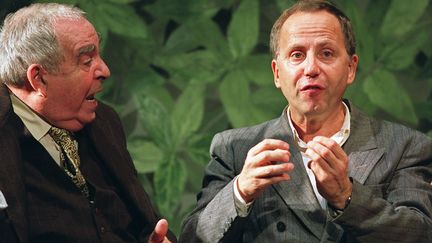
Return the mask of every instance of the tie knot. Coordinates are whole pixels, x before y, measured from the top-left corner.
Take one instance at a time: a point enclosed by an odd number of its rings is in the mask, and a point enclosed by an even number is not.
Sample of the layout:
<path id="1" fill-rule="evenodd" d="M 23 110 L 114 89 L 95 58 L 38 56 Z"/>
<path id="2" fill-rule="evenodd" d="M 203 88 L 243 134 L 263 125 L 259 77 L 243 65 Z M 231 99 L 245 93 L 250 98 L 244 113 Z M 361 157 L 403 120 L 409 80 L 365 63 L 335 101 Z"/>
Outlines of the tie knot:
<path id="1" fill-rule="evenodd" d="M 50 136 L 54 139 L 55 142 L 61 146 L 72 143 L 73 142 L 72 135 L 69 131 L 55 127 L 51 127 L 49 131 Z"/>

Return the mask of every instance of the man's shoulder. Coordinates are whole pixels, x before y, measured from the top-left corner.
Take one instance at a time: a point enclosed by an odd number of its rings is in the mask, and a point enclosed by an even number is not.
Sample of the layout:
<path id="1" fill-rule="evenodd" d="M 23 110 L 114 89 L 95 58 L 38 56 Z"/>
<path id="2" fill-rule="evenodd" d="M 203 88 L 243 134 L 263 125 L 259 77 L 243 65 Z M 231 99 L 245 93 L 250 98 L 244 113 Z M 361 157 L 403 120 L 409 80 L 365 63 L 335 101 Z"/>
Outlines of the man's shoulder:
<path id="1" fill-rule="evenodd" d="M 277 118 L 263 122 L 259 124 L 243 127 L 230 129 L 220 132 L 216 135 L 219 135 L 225 137 L 235 136 L 236 137 L 246 137 L 257 136 L 261 133 L 264 137 L 264 134 L 270 130 L 274 130 L 276 128 L 281 128 L 276 125 L 281 122 L 280 121 L 281 118 Z"/>
<path id="2" fill-rule="evenodd" d="M 118 116 L 117 112 L 110 106 L 101 101 L 98 101 L 98 106 L 96 112 L 99 116 Z"/>
<path id="3" fill-rule="evenodd" d="M 98 105 L 96 112 L 96 116 L 95 120 L 91 123 L 93 127 L 103 127 L 107 128 L 110 127 L 113 129 L 117 129 L 118 127 L 122 127 L 121 119 L 120 118 L 117 112 L 110 106 L 100 101 L 99 100 Z"/>
<path id="4" fill-rule="evenodd" d="M 212 150 L 220 145 L 232 147 L 235 151 L 247 151 L 258 143 L 267 138 L 277 139 L 284 140 L 288 140 L 289 132 L 287 127 L 288 125 L 285 120 L 286 118 L 282 115 L 281 117 L 266 121 L 262 123 L 256 125 L 232 129 L 226 130 L 218 133 L 214 136 L 210 150 Z"/>
<path id="5" fill-rule="evenodd" d="M 425 142 L 432 143 L 432 139 L 425 134 L 413 128 L 408 125 L 399 123 L 394 121 L 391 121 L 370 116 L 361 111 L 357 108 L 353 107 L 353 119 L 357 119 L 354 122 L 356 127 L 359 126 L 366 126 L 370 124 L 373 134 L 377 137 L 378 140 L 382 139 L 383 141 L 387 141 L 392 139 L 403 140 L 410 140 L 415 139 L 424 140 Z"/>

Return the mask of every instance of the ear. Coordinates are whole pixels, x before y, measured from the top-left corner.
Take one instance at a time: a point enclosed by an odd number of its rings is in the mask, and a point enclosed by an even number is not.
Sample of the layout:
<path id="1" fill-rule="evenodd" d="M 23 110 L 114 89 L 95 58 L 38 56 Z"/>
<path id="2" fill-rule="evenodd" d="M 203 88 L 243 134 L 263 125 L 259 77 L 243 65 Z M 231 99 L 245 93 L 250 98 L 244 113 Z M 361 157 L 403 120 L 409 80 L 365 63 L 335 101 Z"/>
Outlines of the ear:
<path id="1" fill-rule="evenodd" d="M 276 87 L 279 88 L 281 87 L 279 80 L 279 70 L 277 62 L 274 58 L 271 63 L 271 66 L 274 78 L 274 82 Z"/>
<path id="2" fill-rule="evenodd" d="M 33 90 L 33 92 L 37 92 L 40 96 L 46 97 L 47 91 L 47 87 L 45 82 L 43 78 L 43 76 L 45 73 L 44 69 L 38 64 L 31 64 L 27 69 L 27 78 L 29 83 Z"/>
<path id="3" fill-rule="evenodd" d="M 357 68 L 358 62 L 358 56 L 355 54 L 351 56 L 351 60 L 349 62 L 349 67 L 348 65 L 349 70 L 347 83 L 348 85 L 353 83 L 354 81 Z"/>

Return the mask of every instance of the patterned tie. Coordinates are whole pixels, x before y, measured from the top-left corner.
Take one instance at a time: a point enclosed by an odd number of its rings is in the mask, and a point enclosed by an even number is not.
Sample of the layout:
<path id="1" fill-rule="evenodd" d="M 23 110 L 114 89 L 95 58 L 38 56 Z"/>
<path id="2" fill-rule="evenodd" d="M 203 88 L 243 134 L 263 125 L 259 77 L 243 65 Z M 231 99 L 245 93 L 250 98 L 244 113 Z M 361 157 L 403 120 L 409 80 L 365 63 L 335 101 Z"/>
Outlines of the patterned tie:
<path id="1" fill-rule="evenodd" d="M 70 132 L 66 130 L 57 128 L 52 126 L 49 132 L 50 135 L 57 144 L 61 147 L 62 151 L 60 154 L 60 158 L 63 163 L 63 169 L 72 180 L 75 184 L 88 199 L 89 197 L 89 190 L 86 182 L 79 168 L 80 164 L 80 159 L 78 154 L 78 150 L 77 146 L 72 137 Z"/>

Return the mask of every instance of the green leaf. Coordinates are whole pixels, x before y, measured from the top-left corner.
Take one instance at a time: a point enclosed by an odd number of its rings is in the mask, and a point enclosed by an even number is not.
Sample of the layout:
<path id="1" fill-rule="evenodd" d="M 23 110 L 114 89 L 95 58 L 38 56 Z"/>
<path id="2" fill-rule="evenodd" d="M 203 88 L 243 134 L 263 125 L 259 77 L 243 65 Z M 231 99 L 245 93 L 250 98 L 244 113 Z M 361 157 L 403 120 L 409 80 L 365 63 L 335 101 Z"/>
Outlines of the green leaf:
<path id="1" fill-rule="evenodd" d="M 258 121 L 256 120 L 254 114 L 250 111 L 252 110 L 249 85 L 247 78 L 242 72 L 236 71 L 228 74 L 223 80 L 219 88 L 219 94 L 229 120 L 234 127 L 241 127 L 257 123 Z"/>
<path id="2" fill-rule="evenodd" d="M 296 0 L 278 0 L 276 1 L 278 8 L 279 6 L 280 11 L 282 12 L 293 5 L 293 4 L 297 2 Z"/>
<path id="3" fill-rule="evenodd" d="M 432 140 L 432 130 L 429 130 L 427 133 L 427 134 Z"/>
<path id="4" fill-rule="evenodd" d="M 356 79 L 356 81 L 349 86 L 346 91 L 344 97 L 348 99 L 361 109 L 363 111 L 370 115 L 376 114 L 375 113 L 378 108 L 376 104 L 372 103 L 364 88 L 364 80 Z M 358 72 L 357 76 L 361 76 Z"/>
<path id="5" fill-rule="evenodd" d="M 383 53 L 390 53 L 386 57 L 384 61 L 384 65 L 389 69 L 394 70 L 401 70 L 406 68 L 412 64 L 416 55 L 417 55 L 421 48 L 423 44 L 429 41 L 428 32 L 420 32 L 415 35 L 415 37 L 398 43 L 395 49 L 393 45 L 389 45 L 388 48 L 384 49 Z"/>
<path id="6" fill-rule="evenodd" d="M 365 20 L 365 14 L 360 12 L 358 5 L 353 1 L 347 1 L 346 3 L 347 7 L 346 11 L 347 15 L 351 18 L 353 26 L 355 33 L 357 45 L 356 51 L 360 58 L 360 64 L 359 68 L 368 69 L 375 63 L 375 39 L 371 32 L 374 28 L 374 26 L 368 26 Z"/>
<path id="7" fill-rule="evenodd" d="M 164 106 L 157 100 L 153 98 L 149 97 L 145 97 L 145 98 L 138 100 L 141 107 L 139 111 L 140 117 L 144 127 L 154 141 L 157 146 L 162 149 L 171 149 L 172 147 L 171 124 L 171 120 L 169 115 Z"/>
<path id="8" fill-rule="evenodd" d="M 170 75 L 174 76 L 179 75 L 185 80 L 189 80 L 194 79 L 204 83 L 208 83 L 213 82 L 218 79 L 221 74 L 225 71 L 227 63 L 225 62 L 226 60 L 221 59 L 219 55 L 213 51 L 205 50 L 194 51 L 194 52 L 157 56 L 153 63 L 169 71 Z"/>
<path id="9" fill-rule="evenodd" d="M 157 166 L 162 159 L 163 154 L 161 150 L 152 143 L 142 139 L 135 138 L 135 139 L 128 140 L 128 150 L 133 158 L 134 164 L 139 174 L 140 173 L 147 173 L 156 171 Z"/>
<path id="10" fill-rule="evenodd" d="M 252 93 L 253 106 L 258 110 L 260 110 L 261 117 L 256 117 L 261 121 L 269 120 L 274 118 L 280 115 L 282 111 L 287 104 L 287 99 L 283 96 L 282 92 L 273 85 L 272 86 L 262 87 L 254 92 Z"/>
<path id="11" fill-rule="evenodd" d="M 271 69 L 271 56 L 268 54 L 261 54 L 257 55 L 251 55 L 241 58 L 239 65 L 239 69 L 245 72 L 248 79 L 251 80 L 256 84 L 262 86 L 266 86 L 273 85 L 273 77 Z"/>
<path id="12" fill-rule="evenodd" d="M 243 0 L 238 8 L 234 13 L 231 21 L 228 28 L 228 41 L 231 52 L 234 58 L 242 57 L 248 55 L 253 49 L 258 42 L 259 30 L 259 7 L 258 0 Z"/>
<path id="13" fill-rule="evenodd" d="M 204 17 L 210 18 L 222 7 L 227 5 L 227 0 L 215 0 L 211 1 L 205 0 L 181 1 L 163 0 L 159 0 L 154 3 L 143 8 L 154 16 L 158 18 L 166 18 L 171 19 L 179 23 L 182 23 L 191 20 Z"/>
<path id="14" fill-rule="evenodd" d="M 383 23 L 381 27 L 381 35 L 385 38 L 389 40 L 396 37 L 400 37 L 407 33 L 411 31 L 415 25 L 417 21 L 423 14 L 430 0 L 417 0 L 413 1 L 399 0 L 393 0 L 388 11 L 387 12 Z"/>
<path id="15" fill-rule="evenodd" d="M 105 20 L 107 25 L 112 32 L 122 35 L 130 37 L 139 38 L 145 38 L 148 36 L 147 31 L 147 27 L 144 22 L 131 6 L 127 5 L 111 4 L 98 4 L 98 11 L 105 13 Z"/>
<path id="16" fill-rule="evenodd" d="M 198 19 L 193 19 L 186 22 L 177 28 L 169 37 L 167 41 L 165 46 L 165 50 L 169 52 L 174 52 L 178 53 L 184 51 L 189 51 L 201 47 L 205 47 L 209 49 L 215 53 L 220 55 L 225 58 L 229 57 L 228 48 L 227 42 L 220 29 L 215 22 L 210 19 L 206 18 L 196 18 Z"/>
<path id="17" fill-rule="evenodd" d="M 109 0 L 110 2 L 122 4 L 127 4 L 136 2 L 139 0 Z"/>
<path id="18" fill-rule="evenodd" d="M 145 38 L 148 36 L 147 31 L 147 27 L 145 23 L 135 11 L 132 6 L 127 5 L 123 4 L 118 4 L 103 2 L 94 3 L 91 2 L 87 3 L 82 3 L 83 7 L 89 12 L 89 18 L 91 18 L 98 30 L 104 32 L 108 30 L 114 33 L 124 36 L 136 38 Z"/>
<path id="19" fill-rule="evenodd" d="M 179 159 L 176 159 L 176 154 L 166 154 L 164 158 L 158 167 L 155 173 L 154 178 L 155 187 L 157 188 L 156 193 L 156 200 L 163 215 L 168 216 L 166 217 L 172 216 L 173 209 L 178 199 L 183 193 L 187 177 L 187 173 L 184 164 L 184 162 Z"/>
<path id="20" fill-rule="evenodd" d="M 417 124 L 418 121 L 413 104 L 410 98 L 406 92 L 403 88 L 398 82 L 393 74 L 386 70 L 382 69 L 378 70 L 365 79 L 364 86 L 365 91 L 369 97 L 371 101 L 384 110 L 398 119 L 407 122 L 411 124 Z"/>
<path id="21" fill-rule="evenodd" d="M 127 73 L 124 78 L 124 80 L 128 83 L 128 87 L 130 91 L 135 93 L 138 92 L 142 92 L 142 91 L 151 89 L 155 86 L 159 86 L 164 85 L 165 81 L 162 76 L 161 76 L 152 69 L 151 69 L 147 67 L 143 67 L 139 68 L 138 66 L 133 66 Z"/>
<path id="22" fill-rule="evenodd" d="M 191 82 L 186 88 L 178 99 L 176 104 L 172 113 L 172 117 L 173 133 L 177 137 L 177 141 L 182 142 L 199 129 L 203 118 L 204 108 L 204 98 L 205 86 L 201 84 L 197 84 L 193 82 Z"/>
<path id="23" fill-rule="evenodd" d="M 432 122 L 432 101 L 428 101 L 430 102 L 421 102 L 416 104 L 416 109 L 421 119 L 422 118 Z"/>

